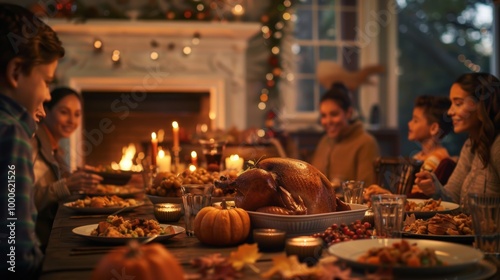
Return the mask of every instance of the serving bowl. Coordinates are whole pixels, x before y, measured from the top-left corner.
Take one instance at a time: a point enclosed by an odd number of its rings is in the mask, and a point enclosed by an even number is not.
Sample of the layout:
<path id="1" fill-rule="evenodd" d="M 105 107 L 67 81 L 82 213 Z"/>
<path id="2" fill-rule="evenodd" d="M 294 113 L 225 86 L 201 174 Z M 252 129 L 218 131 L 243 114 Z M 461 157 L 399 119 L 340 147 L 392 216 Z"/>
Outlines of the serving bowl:
<path id="1" fill-rule="evenodd" d="M 368 207 L 367 205 L 355 204 L 350 204 L 351 210 L 318 214 L 306 215 L 283 215 L 264 213 L 251 211 L 247 211 L 250 217 L 252 226 L 254 228 L 272 228 L 282 230 L 286 232 L 288 237 L 292 236 L 307 235 L 322 232 L 333 224 L 340 224 L 342 223 L 349 224 L 357 220 L 362 220 Z"/>

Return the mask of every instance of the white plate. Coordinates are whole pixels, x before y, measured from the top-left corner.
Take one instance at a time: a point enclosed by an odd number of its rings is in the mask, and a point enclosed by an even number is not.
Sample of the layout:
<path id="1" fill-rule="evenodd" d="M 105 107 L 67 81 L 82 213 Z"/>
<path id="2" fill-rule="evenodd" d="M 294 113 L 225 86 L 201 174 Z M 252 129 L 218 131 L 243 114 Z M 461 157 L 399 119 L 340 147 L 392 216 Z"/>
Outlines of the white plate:
<path id="1" fill-rule="evenodd" d="M 429 218 L 433 216 L 437 213 L 445 214 L 450 213 L 459 208 L 459 205 L 455 203 L 443 201 L 441 201 L 441 206 L 443 206 L 445 210 L 435 211 L 406 211 L 404 215 L 408 215 L 415 214 L 415 217 L 420 219 Z M 422 205 L 428 199 L 407 199 L 407 201 L 411 201 L 416 203 L 418 204 L 422 203 Z"/>
<path id="2" fill-rule="evenodd" d="M 416 244 L 420 249 L 429 248 L 435 250 L 437 257 L 448 265 L 444 266 L 422 267 L 417 268 L 404 266 L 396 266 L 392 267 L 393 271 L 397 274 L 401 273 L 407 275 L 418 274 L 419 276 L 426 275 L 432 275 L 438 273 L 450 273 L 462 269 L 466 269 L 479 263 L 484 257 L 483 253 L 469 246 L 446 242 L 430 240 L 426 240 L 406 239 L 412 244 Z M 366 239 L 364 240 L 356 240 L 338 243 L 334 244 L 328 248 L 328 252 L 333 255 L 346 262 L 353 267 L 373 271 L 383 267 L 380 265 L 369 264 L 358 261 L 359 257 L 367 252 L 369 249 L 379 247 L 391 247 L 393 243 L 401 242 L 401 239 Z"/>
<path id="3" fill-rule="evenodd" d="M 79 207 L 71 206 L 75 201 L 71 202 L 69 202 L 62 204 L 66 207 L 78 213 L 83 214 L 110 214 L 115 212 L 121 209 L 126 208 L 121 212 L 127 212 L 131 211 L 137 207 L 144 205 L 144 201 L 138 201 L 136 205 L 125 207 Z"/>
<path id="4" fill-rule="evenodd" d="M 147 196 L 153 204 L 164 203 L 175 203 L 182 204 L 182 198 L 180 197 L 171 197 L 155 196 L 147 194 Z M 233 200 L 234 200 L 234 197 L 212 197 L 211 202 L 213 203 L 222 201 L 222 199 L 226 199 L 226 201 Z"/>
<path id="5" fill-rule="evenodd" d="M 253 228 L 272 228 L 286 231 L 287 236 L 308 235 L 325 231 L 330 226 L 335 223 L 339 224 L 343 223 L 348 224 L 358 220 L 362 220 L 368 207 L 366 205 L 354 204 L 349 204 L 352 210 L 308 215 L 282 215 L 248 211 Z"/>
<path id="6" fill-rule="evenodd" d="M 402 232 L 402 236 L 405 237 L 410 238 L 421 239 L 434 240 L 451 242 L 465 244 L 471 245 L 474 241 L 475 236 L 473 235 L 444 235 L 422 234 L 418 234 L 410 232 Z"/>
<path id="7" fill-rule="evenodd" d="M 140 241 L 148 239 L 148 237 L 136 237 L 138 238 L 130 237 L 110 237 L 92 236 L 91 231 L 97 228 L 98 224 L 91 224 L 88 225 L 77 227 L 72 230 L 73 233 L 82 237 L 89 240 L 94 241 L 106 243 L 122 244 L 127 242 L 131 240 L 136 240 Z M 160 227 L 172 226 L 176 232 L 174 234 L 170 234 L 160 235 L 154 239 L 156 241 L 161 241 L 169 239 L 181 233 L 185 232 L 185 228 L 179 226 L 164 224 L 160 224 Z"/>

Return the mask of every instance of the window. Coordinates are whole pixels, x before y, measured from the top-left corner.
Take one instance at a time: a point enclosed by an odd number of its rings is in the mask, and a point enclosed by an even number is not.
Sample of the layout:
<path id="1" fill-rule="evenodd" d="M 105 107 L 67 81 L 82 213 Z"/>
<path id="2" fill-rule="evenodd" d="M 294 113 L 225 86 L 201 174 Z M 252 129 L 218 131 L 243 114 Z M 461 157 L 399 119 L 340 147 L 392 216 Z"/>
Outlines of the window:
<path id="1" fill-rule="evenodd" d="M 337 63 L 345 68 L 354 70 L 358 69 L 358 51 L 352 51 L 352 48 L 357 48 L 358 43 L 356 39 L 355 28 L 357 24 L 357 9 L 358 5 L 356 0 L 347 1 L 325 0 L 306 0 L 302 1 L 298 1 L 295 7 L 295 20 L 293 33 L 295 41 L 292 47 L 292 52 L 297 57 L 295 81 L 297 88 L 297 95 L 295 107 L 293 109 L 297 112 L 315 112 L 318 108 L 319 99 L 321 95 L 326 89 L 321 87 L 318 83 L 316 77 L 316 68 L 319 61 L 324 60 L 336 61 Z"/>

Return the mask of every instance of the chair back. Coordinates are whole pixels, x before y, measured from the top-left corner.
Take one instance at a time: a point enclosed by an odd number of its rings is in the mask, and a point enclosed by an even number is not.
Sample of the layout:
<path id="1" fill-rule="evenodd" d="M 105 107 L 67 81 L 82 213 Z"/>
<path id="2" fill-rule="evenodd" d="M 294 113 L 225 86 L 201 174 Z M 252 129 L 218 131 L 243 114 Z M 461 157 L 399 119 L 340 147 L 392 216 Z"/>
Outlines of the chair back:
<path id="1" fill-rule="evenodd" d="M 421 161 L 406 157 L 380 157 L 375 160 L 374 165 L 378 185 L 388 190 L 394 194 L 404 194 L 408 195 L 411 191 L 415 180 L 415 175 L 420 169 L 422 165 L 422 161 Z"/>

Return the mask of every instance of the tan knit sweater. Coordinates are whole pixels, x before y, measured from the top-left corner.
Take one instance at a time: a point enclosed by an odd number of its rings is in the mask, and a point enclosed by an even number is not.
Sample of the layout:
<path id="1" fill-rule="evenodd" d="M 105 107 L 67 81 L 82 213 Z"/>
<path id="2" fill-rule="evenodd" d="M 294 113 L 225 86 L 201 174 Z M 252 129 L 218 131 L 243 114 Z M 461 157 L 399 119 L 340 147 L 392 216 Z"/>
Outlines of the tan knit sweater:
<path id="1" fill-rule="evenodd" d="M 379 155 L 379 148 L 375 138 L 364 130 L 363 125 L 360 121 L 356 121 L 339 134 L 338 138 L 332 139 L 326 135 L 321 138 L 311 161 L 311 164 L 316 167 L 330 179 L 335 184 L 345 180 L 361 180 L 365 182 L 365 187 L 375 183 L 374 161 Z"/>

